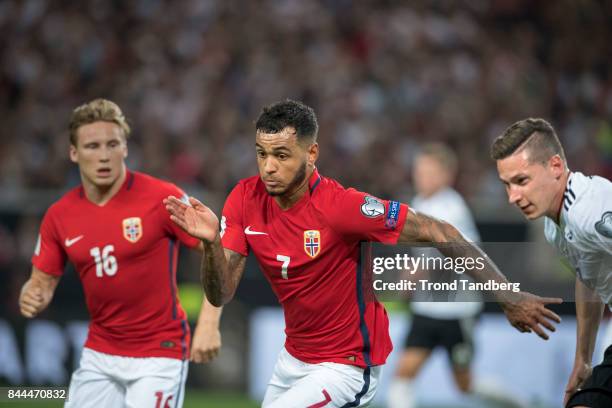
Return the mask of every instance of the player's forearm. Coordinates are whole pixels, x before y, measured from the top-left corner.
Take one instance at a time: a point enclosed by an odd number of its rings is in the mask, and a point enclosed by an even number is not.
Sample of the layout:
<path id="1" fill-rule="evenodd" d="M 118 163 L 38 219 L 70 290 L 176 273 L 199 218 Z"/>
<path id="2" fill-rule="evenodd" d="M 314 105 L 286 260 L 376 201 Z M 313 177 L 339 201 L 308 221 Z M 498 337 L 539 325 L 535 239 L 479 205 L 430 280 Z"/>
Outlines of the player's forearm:
<path id="1" fill-rule="evenodd" d="M 41 271 L 35 268 L 33 268 L 29 281 L 29 284 L 34 287 L 38 287 L 42 292 L 44 298 L 51 299 L 55 291 L 60 280 L 60 276 L 51 275 Z"/>
<path id="2" fill-rule="evenodd" d="M 494 262 L 476 245 L 466 240 L 460 232 L 450 224 L 422 214 L 418 214 L 409 222 L 408 218 L 400 237 L 399 242 L 430 242 L 444 255 L 451 258 L 480 259 L 485 267 L 467 269 L 466 273 L 478 282 L 484 282 L 493 281 L 499 283 L 508 283 L 507 279 Z M 493 294 L 498 301 L 502 303 L 510 301 L 510 295 L 505 291 L 498 291 Z"/>
<path id="3" fill-rule="evenodd" d="M 216 307 L 211 304 L 205 297 L 204 299 L 201 308 L 200 314 L 198 320 L 198 326 L 208 327 L 212 327 L 216 329 L 219 327 L 220 320 L 222 312 L 223 307 Z"/>
<path id="4" fill-rule="evenodd" d="M 47 307 L 51 300 L 60 278 L 59 277 L 47 274 L 33 267 L 30 279 L 23 285 L 19 298 L 20 313 L 27 318 L 32 318 L 36 316 Z"/>
<path id="5" fill-rule="evenodd" d="M 235 261 L 231 259 L 227 259 L 218 234 L 214 241 L 210 242 L 204 241 L 204 254 L 202 259 L 201 274 L 201 279 L 207 299 L 214 307 L 221 307 L 232 299 L 239 282 L 240 276 L 237 270 Z"/>
<path id="6" fill-rule="evenodd" d="M 214 306 L 219 307 L 226 303 L 231 298 L 232 290 L 228 290 L 228 280 L 226 275 L 227 264 L 219 236 L 212 242 L 204 242 L 204 254 L 202 259 L 201 274 L 201 279 L 207 300 Z"/>
<path id="7" fill-rule="evenodd" d="M 454 258 L 459 258 L 481 260 L 484 267 L 480 268 L 472 268 L 466 269 L 465 273 L 478 282 L 495 282 L 499 284 L 505 284 L 510 282 L 508 280 L 499 268 L 488 256 L 483 250 L 476 245 L 466 240 L 459 234 L 459 238 L 452 234 L 456 241 L 451 241 L 449 245 L 442 245 L 441 252 L 446 256 Z M 509 291 L 493 291 L 491 293 L 497 301 L 503 305 L 507 302 L 512 302 L 512 297 L 513 293 Z"/>
<path id="8" fill-rule="evenodd" d="M 603 312 L 604 305 L 594 292 L 588 288 L 578 279 L 576 279 L 576 307 L 577 329 L 577 337 L 575 363 L 581 364 L 582 363 L 591 364 L 592 357 L 595 346 L 596 338 L 597 333 Z"/>
<path id="9" fill-rule="evenodd" d="M 61 277 L 46 273 L 34 267 L 32 270 L 30 278 L 33 281 L 52 289 L 55 289 Z"/>

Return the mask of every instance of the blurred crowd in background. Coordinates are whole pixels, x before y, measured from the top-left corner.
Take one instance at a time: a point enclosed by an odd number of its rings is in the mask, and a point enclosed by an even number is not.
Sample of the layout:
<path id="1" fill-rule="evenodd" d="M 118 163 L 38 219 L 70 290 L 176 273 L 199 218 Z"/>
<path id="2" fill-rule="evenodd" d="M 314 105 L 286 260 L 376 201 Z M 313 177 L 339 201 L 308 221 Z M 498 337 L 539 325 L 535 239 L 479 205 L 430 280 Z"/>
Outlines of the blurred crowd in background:
<path id="1" fill-rule="evenodd" d="M 473 199 L 499 190 L 487 152 L 490 141 L 511 123 L 527 116 L 542 116 L 551 120 L 564 142 L 572 165 L 591 173 L 611 174 L 612 57 L 612 3 L 607 1 L 559 1 L 481 0 L 418 2 L 325 0 L 214 1 L 57 1 L 33 0 L 0 2 L 0 56 L 0 115 L 3 121 L 0 154 L 0 185 L 3 191 L 19 189 L 64 189 L 78 182 L 78 175 L 67 159 L 67 123 L 72 108 L 95 97 L 106 97 L 120 104 L 135 130 L 130 145 L 130 167 L 173 180 L 188 189 L 193 185 L 224 196 L 238 179 L 254 174 L 253 122 L 262 106 L 287 97 L 302 100 L 314 107 L 320 119 L 321 166 L 322 173 L 381 196 L 393 196 L 409 188 L 409 165 L 420 142 L 442 139 L 457 149 L 462 160 L 459 189 Z"/>

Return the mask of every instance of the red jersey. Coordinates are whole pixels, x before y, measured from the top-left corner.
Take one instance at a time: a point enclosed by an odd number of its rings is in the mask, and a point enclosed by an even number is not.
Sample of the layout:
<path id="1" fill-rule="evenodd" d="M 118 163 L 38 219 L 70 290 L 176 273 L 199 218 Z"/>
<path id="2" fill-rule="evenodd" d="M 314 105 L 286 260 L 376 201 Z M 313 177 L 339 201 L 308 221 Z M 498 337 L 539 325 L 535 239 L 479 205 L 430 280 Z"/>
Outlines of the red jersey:
<path id="1" fill-rule="evenodd" d="M 388 332 L 388 319 L 385 309 L 375 298 L 368 274 L 362 271 L 360 257 L 360 241 L 375 241 L 392 244 L 396 243 L 406 218 L 408 207 L 395 201 L 380 200 L 353 189 L 346 189 L 334 180 L 320 176 L 315 170 L 309 181 L 309 189 L 302 198 L 289 209 L 283 210 L 267 192 L 264 184 L 258 176 L 240 181 L 230 194 L 225 204 L 221 221 L 223 246 L 246 256 L 251 249 L 284 310 L 286 329 L 285 347 L 295 357 L 307 363 L 333 362 L 364 367 L 384 364 L 393 347 Z"/>
<path id="2" fill-rule="evenodd" d="M 176 270 L 179 242 L 191 247 L 196 247 L 199 241 L 184 232 L 170 220 L 161 200 L 169 195 L 184 196 L 183 192 L 174 185 L 141 173 L 127 172 L 126 179 L 120 190 L 104 206 L 98 206 L 87 199 L 81 186 L 71 190 L 49 208 L 42 221 L 39 239 L 32 262 L 35 267 L 48 274 L 59 276 L 63 275 L 66 259 L 73 264 L 82 281 L 86 302 L 91 318 L 86 347 L 108 354 L 136 357 L 167 357 L 181 359 L 187 359 L 190 337 L 185 313 L 178 301 L 176 282 Z"/>

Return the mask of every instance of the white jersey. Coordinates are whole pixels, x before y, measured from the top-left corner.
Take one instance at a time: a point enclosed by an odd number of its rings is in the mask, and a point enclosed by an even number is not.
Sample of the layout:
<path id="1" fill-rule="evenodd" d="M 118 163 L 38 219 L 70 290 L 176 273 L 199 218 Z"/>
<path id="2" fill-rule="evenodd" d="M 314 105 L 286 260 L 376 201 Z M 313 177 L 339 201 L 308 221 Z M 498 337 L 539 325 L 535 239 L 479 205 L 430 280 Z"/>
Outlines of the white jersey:
<path id="1" fill-rule="evenodd" d="M 551 218 L 545 218 L 545 235 L 548 242 L 552 245 L 567 259 L 574 269 L 577 276 L 586 286 L 598 293 L 604 303 L 610 304 L 612 297 L 612 183 L 607 179 L 597 176 L 586 176 L 579 172 L 575 172 L 570 174 L 564 194 L 563 205 L 560 212 L 560 222 L 558 226 Z"/>
<path id="2" fill-rule="evenodd" d="M 420 196 L 416 196 L 413 201 L 411 207 L 417 211 L 434 217 L 449 223 L 459 230 L 467 240 L 474 242 L 478 242 L 480 238 L 471 213 L 463 198 L 453 188 L 446 188 L 427 198 Z M 445 319 L 458 319 L 473 316 L 480 312 L 483 306 L 481 302 L 475 301 L 473 302 L 412 302 L 412 309 L 414 313 L 432 318 Z"/>

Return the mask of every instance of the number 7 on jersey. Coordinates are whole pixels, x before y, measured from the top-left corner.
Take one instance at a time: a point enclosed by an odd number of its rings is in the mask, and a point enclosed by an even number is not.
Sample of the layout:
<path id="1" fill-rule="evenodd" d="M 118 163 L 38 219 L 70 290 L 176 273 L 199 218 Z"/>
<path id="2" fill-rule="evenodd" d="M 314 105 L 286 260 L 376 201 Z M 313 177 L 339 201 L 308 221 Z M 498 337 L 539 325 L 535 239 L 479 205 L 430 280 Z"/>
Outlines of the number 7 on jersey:
<path id="1" fill-rule="evenodd" d="M 290 257 L 288 256 L 277 254 L 277 255 L 276 259 L 281 262 L 282 262 L 281 273 L 283 279 L 288 279 L 288 268 L 290 261 Z"/>

